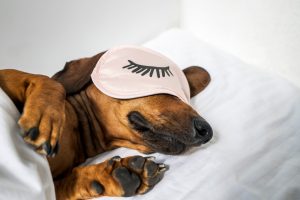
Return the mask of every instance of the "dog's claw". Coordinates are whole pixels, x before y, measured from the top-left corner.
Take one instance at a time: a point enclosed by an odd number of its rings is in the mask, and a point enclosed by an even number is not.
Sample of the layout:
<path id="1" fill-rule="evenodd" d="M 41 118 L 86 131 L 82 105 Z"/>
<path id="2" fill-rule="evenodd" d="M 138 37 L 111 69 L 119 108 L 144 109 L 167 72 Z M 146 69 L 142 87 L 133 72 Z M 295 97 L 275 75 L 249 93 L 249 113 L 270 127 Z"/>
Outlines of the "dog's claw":
<path id="1" fill-rule="evenodd" d="M 36 140 L 39 134 L 39 131 L 37 127 L 34 127 L 30 129 L 29 130 L 25 135 L 26 136 L 28 136 L 32 141 Z"/>
<path id="2" fill-rule="evenodd" d="M 153 161 L 157 158 L 153 156 L 150 156 L 145 158 L 147 159 L 145 160 L 149 161 Z"/>
<path id="3" fill-rule="evenodd" d="M 111 158 L 110 158 L 108 162 L 109 163 L 107 164 L 112 166 L 115 162 L 117 162 L 121 161 L 121 157 L 119 156 L 115 156 Z"/>
<path id="4" fill-rule="evenodd" d="M 167 165 L 163 164 L 159 164 L 158 168 L 159 166 L 159 170 L 157 171 L 162 172 L 167 171 L 169 168 Z"/>
<path id="5" fill-rule="evenodd" d="M 161 163 L 160 165 L 159 163 L 159 168 L 165 168 L 167 166 L 165 164 Z"/>
<path id="6" fill-rule="evenodd" d="M 50 157 L 53 157 L 51 158 L 55 157 L 58 152 L 59 146 L 58 142 L 54 148 L 52 148 L 51 154 L 50 152 Z"/>
<path id="7" fill-rule="evenodd" d="M 20 135 L 23 137 L 27 136 L 27 132 L 25 131 L 23 127 L 20 126 L 20 130 L 19 128 L 20 132 Z"/>
<path id="8" fill-rule="evenodd" d="M 47 155 L 47 156 L 51 154 L 52 148 L 49 142 L 47 141 L 41 145 L 42 146 L 38 148 L 38 152 L 42 154 Z"/>
<path id="9" fill-rule="evenodd" d="M 53 149 L 53 154 L 56 155 L 58 153 L 60 145 L 59 146 L 58 140 L 54 148 Z"/>
<path id="10" fill-rule="evenodd" d="M 111 158 L 112 160 L 117 162 L 121 161 L 121 157 L 119 156 L 115 156 Z"/>

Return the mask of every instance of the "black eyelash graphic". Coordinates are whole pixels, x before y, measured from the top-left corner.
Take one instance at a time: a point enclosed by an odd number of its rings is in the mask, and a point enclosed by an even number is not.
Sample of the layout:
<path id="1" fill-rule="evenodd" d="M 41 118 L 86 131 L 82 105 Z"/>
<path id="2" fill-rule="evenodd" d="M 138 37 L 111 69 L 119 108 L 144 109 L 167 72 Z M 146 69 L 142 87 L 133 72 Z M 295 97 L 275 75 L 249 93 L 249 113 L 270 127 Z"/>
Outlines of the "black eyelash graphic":
<path id="1" fill-rule="evenodd" d="M 170 69 L 169 70 L 169 66 L 165 67 L 161 67 L 149 66 L 142 65 L 132 62 L 134 61 L 128 60 L 129 64 L 129 65 L 124 66 L 123 69 L 127 68 L 125 69 L 131 70 L 132 73 L 140 74 L 141 72 L 141 76 L 143 76 L 149 73 L 149 76 L 152 77 L 154 72 L 155 70 L 156 72 L 157 78 L 164 77 L 165 77 L 165 75 L 169 76 L 173 75 Z"/>

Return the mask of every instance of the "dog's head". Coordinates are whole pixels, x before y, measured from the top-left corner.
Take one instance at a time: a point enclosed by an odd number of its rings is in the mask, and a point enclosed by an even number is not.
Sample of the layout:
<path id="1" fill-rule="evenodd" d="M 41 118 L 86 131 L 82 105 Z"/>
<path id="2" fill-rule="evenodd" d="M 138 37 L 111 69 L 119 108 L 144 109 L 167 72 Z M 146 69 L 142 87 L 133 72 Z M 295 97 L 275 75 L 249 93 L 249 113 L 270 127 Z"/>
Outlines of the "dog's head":
<path id="1" fill-rule="evenodd" d="M 65 68 L 61 71 L 55 74 L 53 78 L 62 83 L 66 90 L 67 94 L 71 95 L 79 92 L 84 89 L 93 108 L 94 113 L 105 135 L 106 143 L 113 147 L 119 147 L 123 146 L 136 149 L 146 153 L 155 152 L 159 152 L 169 154 L 178 154 L 183 152 L 190 147 L 198 146 L 207 142 L 212 138 L 212 130 L 209 124 L 189 105 L 177 97 L 167 94 L 159 94 L 125 100 L 113 98 L 100 91 L 91 81 L 90 75 L 100 57 L 104 54 L 102 53 L 90 58 L 84 58 L 66 63 Z M 183 70 L 189 84 L 191 97 L 193 97 L 203 90 L 207 86 L 210 81 L 210 77 L 207 71 L 200 67 L 192 66 Z"/>

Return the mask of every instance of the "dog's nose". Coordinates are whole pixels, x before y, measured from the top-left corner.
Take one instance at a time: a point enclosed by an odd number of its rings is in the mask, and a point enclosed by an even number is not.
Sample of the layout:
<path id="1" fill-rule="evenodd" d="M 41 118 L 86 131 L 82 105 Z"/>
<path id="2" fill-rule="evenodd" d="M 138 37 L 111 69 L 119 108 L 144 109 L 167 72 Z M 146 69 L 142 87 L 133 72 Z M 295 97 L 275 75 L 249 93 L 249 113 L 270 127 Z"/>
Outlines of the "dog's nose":
<path id="1" fill-rule="evenodd" d="M 200 140 L 202 144 L 206 143 L 212 138 L 213 134 L 212 128 L 211 127 L 203 118 L 199 117 L 195 118 L 194 119 L 195 137 L 195 138 L 199 140 Z"/>

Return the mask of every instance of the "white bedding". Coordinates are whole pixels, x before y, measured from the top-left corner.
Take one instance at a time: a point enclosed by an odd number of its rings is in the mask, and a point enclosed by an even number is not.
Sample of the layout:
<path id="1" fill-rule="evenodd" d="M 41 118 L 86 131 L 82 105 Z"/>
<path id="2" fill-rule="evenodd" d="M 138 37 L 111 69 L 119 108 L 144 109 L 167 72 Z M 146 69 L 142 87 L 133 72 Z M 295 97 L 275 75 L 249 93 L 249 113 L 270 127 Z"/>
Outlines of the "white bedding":
<path id="1" fill-rule="evenodd" d="M 25 144 L 20 135 L 20 130 L 17 124 L 17 121 L 20 115 L 13 103 L 0 87 L 0 200 L 50 200 L 55 199 L 55 196 L 51 173 L 46 159 L 37 153 L 27 145 Z"/>
<path id="2" fill-rule="evenodd" d="M 213 142 L 203 147 L 197 148 L 183 155 L 177 156 L 171 156 L 156 154 L 157 160 L 170 165 L 170 169 L 165 175 L 164 179 L 150 192 L 143 196 L 138 196 L 125 199 L 162 200 L 170 199 L 175 200 L 196 200 L 203 199 L 207 200 L 258 199 L 300 199 L 300 90 L 278 76 L 265 73 L 247 65 L 238 59 L 198 40 L 185 32 L 177 30 L 171 30 L 148 42 L 146 46 L 162 52 L 184 68 L 191 65 L 199 65 L 208 70 L 212 78 L 210 85 L 201 93 L 194 98 L 192 102 L 195 108 L 211 125 L 215 134 Z M 105 155 L 101 155 L 92 162 L 99 162 L 103 159 L 116 155 L 133 155 L 137 152 L 130 150 L 118 149 Z M 116 200 L 120 198 L 103 198 Z"/>
<path id="3" fill-rule="evenodd" d="M 300 199 L 300 90 L 282 78 L 255 69 L 236 58 L 198 40 L 186 33 L 178 30 L 172 30 L 164 33 L 146 44 L 150 48 L 160 51 L 172 59 L 183 68 L 192 65 L 199 65 L 208 70 L 212 78 L 210 85 L 200 94 L 195 97 L 192 101 L 194 107 L 210 124 L 215 132 L 213 141 L 202 147 L 193 149 L 183 155 L 173 156 L 154 154 L 159 162 L 164 162 L 170 166 L 170 170 L 166 172 L 164 179 L 147 195 L 131 197 L 125 199 L 162 200 L 170 199 L 175 200 L 194 200 L 203 199 L 207 200 L 258 199 Z M 3 158 L 13 155 L 23 157 L 23 152 L 17 155 L 3 152 L 2 132 L 0 137 L 0 199 L 40 199 L 33 196 L 34 192 L 27 195 L 22 188 L 29 188 L 25 191 L 38 191 L 51 199 L 53 192 L 53 186 L 49 186 L 47 180 L 49 171 L 39 178 L 35 169 L 39 166 L 33 161 L 29 164 L 24 160 L 27 172 L 25 180 L 24 173 L 19 172 L 23 167 L 16 168 L 11 172 L 3 171 Z M 107 158 L 117 155 L 123 156 L 140 154 L 135 151 L 122 148 L 99 155 L 86 163 L 97 163 Z M 2 116 L 11 112 L 1 109 L 6 106 L 0 103 L 1 129 L 9 124 L 15 126 L 12 121 L 17 118 L 7 118 Z M 22 183 L 22 187 L 7 187 L 10 186 L 1 180 L 4 176 L 11 182 Z M 7 192 L 3 194 L 3 188 L 20 194 L 11 198 Z M 40 156 L 35 156 L 40 162 L 44 162 Z M 99 199 L 121 199 L 105 197 Z M 17 129 L 13 128 L 13 133 L 17 134 Z M 43 165 L 42 170 L 50 170 Z"/>

